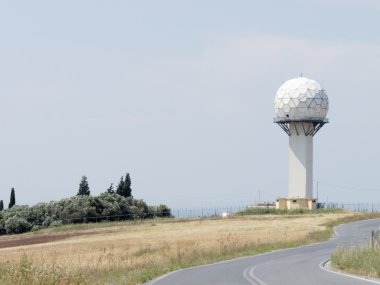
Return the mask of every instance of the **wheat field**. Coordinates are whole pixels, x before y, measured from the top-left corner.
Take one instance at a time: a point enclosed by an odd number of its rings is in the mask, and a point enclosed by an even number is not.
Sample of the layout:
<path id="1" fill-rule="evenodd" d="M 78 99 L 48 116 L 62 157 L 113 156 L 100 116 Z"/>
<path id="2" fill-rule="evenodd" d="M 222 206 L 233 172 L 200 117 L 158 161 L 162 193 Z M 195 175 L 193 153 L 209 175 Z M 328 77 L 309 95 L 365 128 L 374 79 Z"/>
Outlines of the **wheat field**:
<path id="1" fill-rule="evenodd" d="M 52 242 L 0 249 L 0 284 L 9 284 L 138 284 L 169 271 L 179 268 L 208 263 L 230 258 L 253 254 L 278 248 L 307 243 L 313 233 L 321 232 L 325 229 L 324 224 L 352 214 L 346 213 L 321 214 L 285 216 L 251 216 L 205 219 L 180 220 L 172 219 L 163 219 L 138 222 L 126 222 L 102 224 L 92 228 L 82 229 L 72 226 L 63 230 L 70 232 L 73 236 L 69 238 Z M 30 236 L 56 235 L 56 232 L 47 230 L 40 233 L 26 234 Z M 0 242 L 4 240 L 22 238 L 27 235 L 5 236 L 0 238 Z"/>

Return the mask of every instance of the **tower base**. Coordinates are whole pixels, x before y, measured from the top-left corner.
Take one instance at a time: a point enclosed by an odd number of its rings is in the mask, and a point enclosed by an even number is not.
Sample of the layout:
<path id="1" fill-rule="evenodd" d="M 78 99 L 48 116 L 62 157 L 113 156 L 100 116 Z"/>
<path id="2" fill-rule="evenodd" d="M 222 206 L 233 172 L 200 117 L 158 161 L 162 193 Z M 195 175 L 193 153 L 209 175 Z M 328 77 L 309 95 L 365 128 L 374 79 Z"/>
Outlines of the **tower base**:
<path id="1" fill-rule="evenodd" d="M 292 210 L 296 209 L 313 210 L 317 208 L 317 201 L 316 199 L 298 198 L 280 198 L 276 200 L 276 209 L 281 209 Z"/>

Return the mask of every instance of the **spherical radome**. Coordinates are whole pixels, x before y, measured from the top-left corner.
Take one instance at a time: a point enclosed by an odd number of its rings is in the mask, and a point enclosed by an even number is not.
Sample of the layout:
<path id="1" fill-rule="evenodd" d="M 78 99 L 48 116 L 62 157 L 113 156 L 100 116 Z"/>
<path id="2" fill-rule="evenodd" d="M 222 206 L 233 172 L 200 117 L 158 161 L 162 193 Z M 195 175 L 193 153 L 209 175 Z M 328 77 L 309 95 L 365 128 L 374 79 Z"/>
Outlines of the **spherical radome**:
<path id="1" fill-rule="evenodd" d="M 326 118 L 329 106 L 328 98 L 323 88 L 314 80 L 303 77 L 300 77 L 289 80 L 282 84 L 277 93 L 275 99 L 275 111 L 277 116 L 277 120 L 291 121 L 308 120 L 313 120 L 320 121 Z"/>

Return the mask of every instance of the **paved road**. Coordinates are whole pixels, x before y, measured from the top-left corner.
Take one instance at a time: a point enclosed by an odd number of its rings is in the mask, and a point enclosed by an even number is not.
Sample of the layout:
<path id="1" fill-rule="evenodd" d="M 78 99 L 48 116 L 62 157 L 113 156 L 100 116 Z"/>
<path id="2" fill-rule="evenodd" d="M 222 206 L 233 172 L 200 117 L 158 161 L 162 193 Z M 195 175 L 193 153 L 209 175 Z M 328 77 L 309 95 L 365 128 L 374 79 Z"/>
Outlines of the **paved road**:
<path id="1" fill-rule="evenodd" d="M 380 284 L 380 282 L 354 278 L 349 276 L 341 275 L 322 269 L 321 264 L 328 259 L 337 245 L 348 247 L 355 246 L 359 246 L 368 243 L 371 230 L 379 228 L 380 224 L 380 219 L 374 219 L 343 225 L 336 228 L 337 236 L 327 242 L 285 250 L 277 251 L 271 253 L 223 262 L 174 272 L 152 281 L 148 285 L 201 285 L 205 284 L 210 285 L 236 284 L 269 285 L 323 285 L 327 284 L 340 285 L 357 285 Z"/>

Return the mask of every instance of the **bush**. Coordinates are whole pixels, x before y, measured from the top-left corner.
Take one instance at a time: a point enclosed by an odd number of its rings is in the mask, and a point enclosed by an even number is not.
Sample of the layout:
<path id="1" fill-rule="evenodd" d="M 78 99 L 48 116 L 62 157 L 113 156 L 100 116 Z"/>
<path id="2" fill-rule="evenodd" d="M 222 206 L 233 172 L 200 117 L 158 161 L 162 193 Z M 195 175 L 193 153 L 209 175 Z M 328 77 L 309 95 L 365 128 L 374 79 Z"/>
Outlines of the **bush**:
<path id="1" fill-rule="evenodd" d="M 32 226 L 26 219 L 14 216 L 12 216 L 5 221 L 5 228 L 8 234 L 11 233 L 21 233 L 26 232 L 31 230 Z"/>
<path id="2" fill-rule="evenodd" d="M 33 225 L 31 229 L 32 232 L 37 231 L 41 229 L 41 226 L 37 225 Z"/>
<path id="3" fill-rule="evenodd" d="M 54 227 L 58 227 L 63 225 L 63 222 L 60 220 L 54 220 L 56 221 L 52 221 L 52 222 L 49 226 L 50 228 Z"/>
<path id="4" fill-rule="evenodd" d="M 0 226 L 0 235 L 5 235 L 7 233 L 5 228 L 2 226 Z"/>
<path id="5" fill-rule="evenodd" d="M 165 205 L 162 204 L 158 206 L 156 210 L 156 216 L 159 217 L 171 217 L 171 209 L 169 208 Z"/>
<path id="6" fill-rule="evenodd" d="M 50 226 L 53 221 L 53 218 L 49 216 L 43 221 L 42 226 L 44 228 L 46 228 Z"/>

